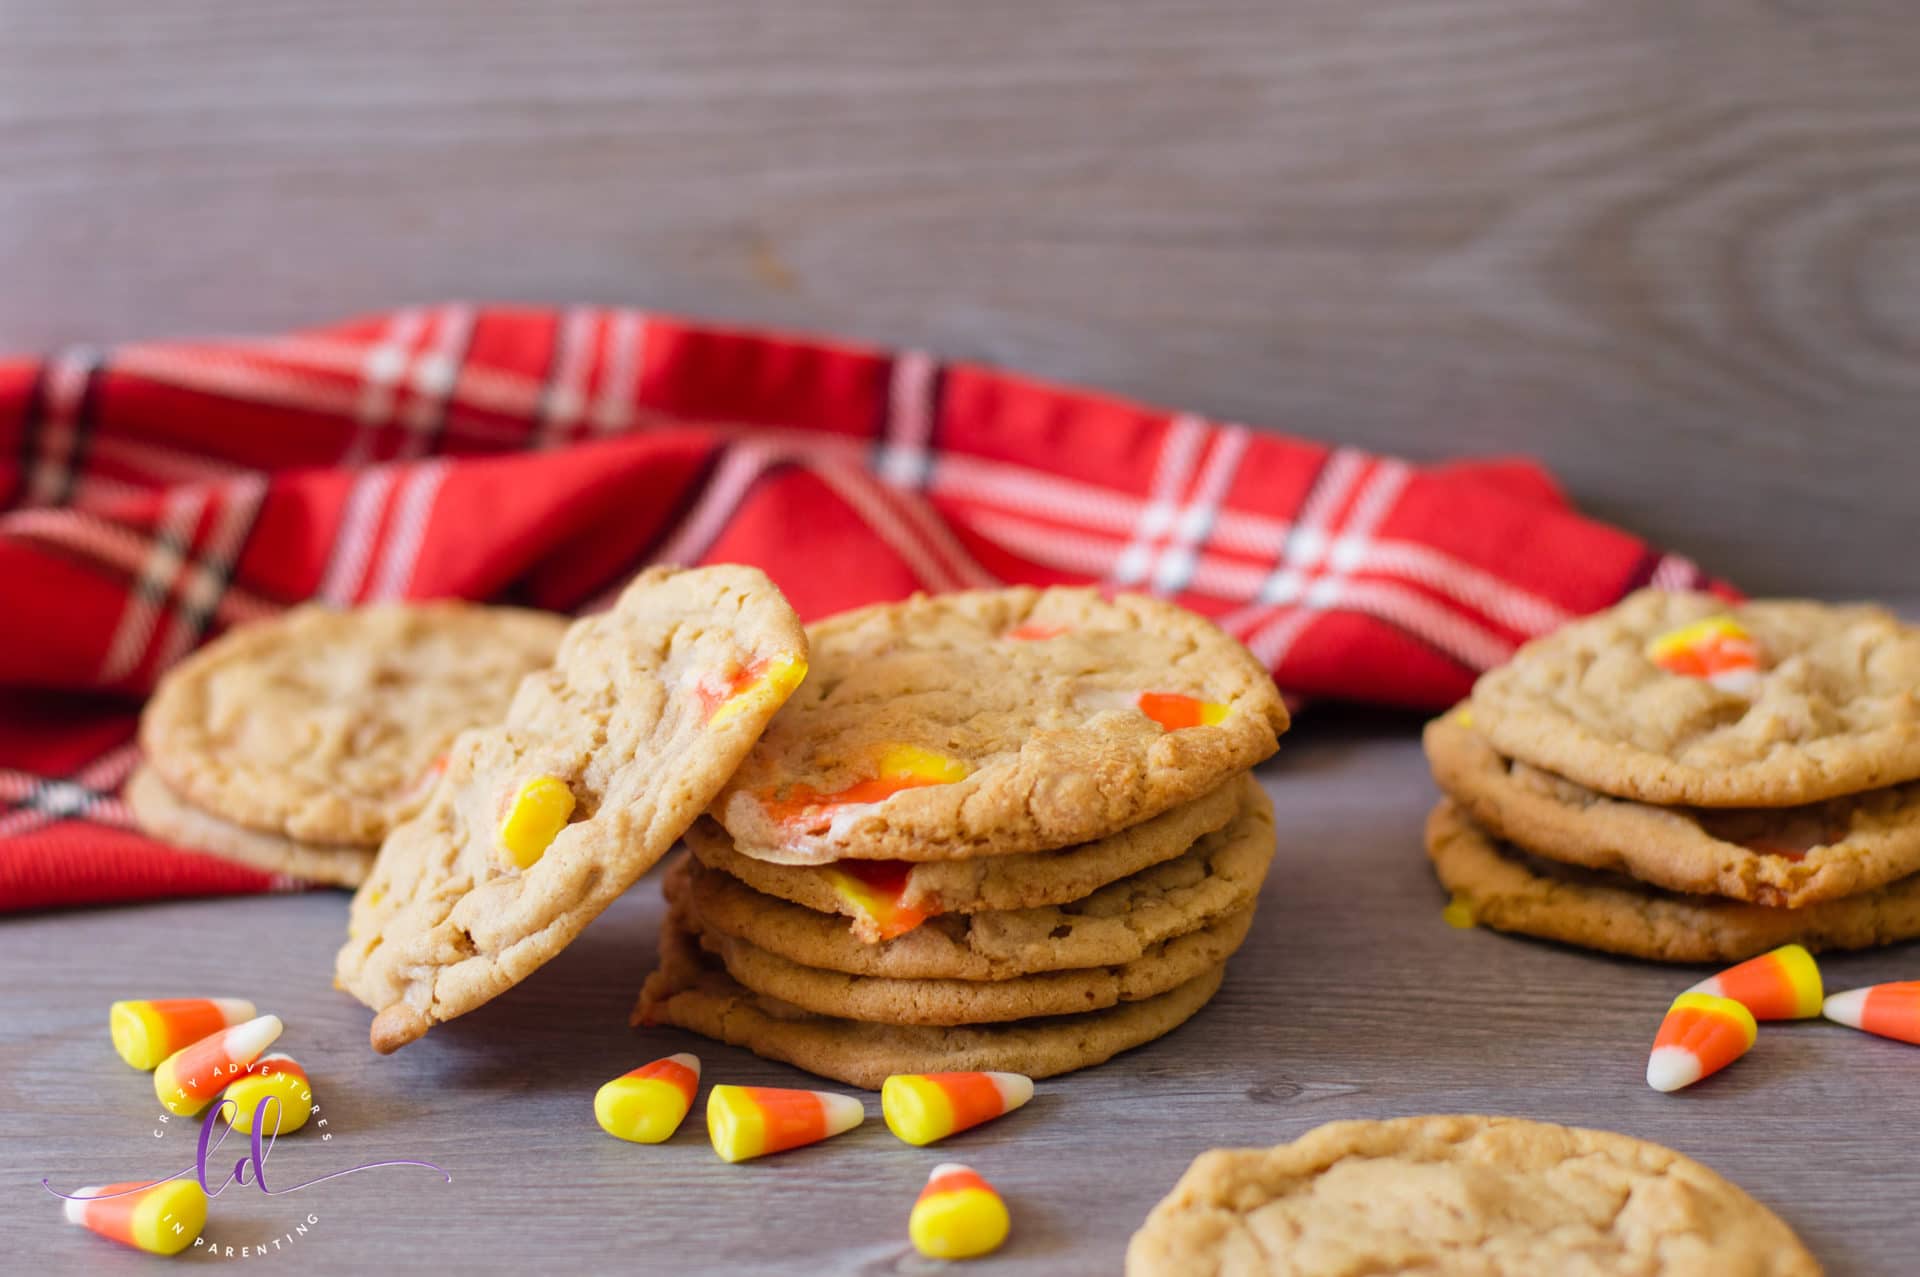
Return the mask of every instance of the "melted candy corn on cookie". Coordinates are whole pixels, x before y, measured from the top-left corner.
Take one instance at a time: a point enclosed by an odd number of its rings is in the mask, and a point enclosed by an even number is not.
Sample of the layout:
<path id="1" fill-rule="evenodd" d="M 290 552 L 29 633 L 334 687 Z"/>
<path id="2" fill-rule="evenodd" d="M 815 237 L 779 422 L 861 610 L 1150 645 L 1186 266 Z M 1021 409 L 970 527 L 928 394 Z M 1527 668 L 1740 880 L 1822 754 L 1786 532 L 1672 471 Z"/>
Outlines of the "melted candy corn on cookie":
<path id="1" fill-rule="evenodd" d="M 869 944 L 906 934 L 935 916 L 1032 909 L 1080 900 L 1106 885 L 1187 853 L 1202 838 L 1221 829 L 1250 807 L 1268 806 L 1257 782 L 1243 775 L 1191 802 L 1101 840 L 1048 852 L 978 857 L 962 861 L 906 862 L 852 861 L 816 866 L 783 866 L 738 853 L 726 831 L 708 818 L 696 823 L 686 837 L 698 861 L 761 892 L 820 913 L 850 918 L 852 935 Z"/>
<path id="2" fill-rule="evenodd" d="M 1502 754 L 1600 791 L 1649 803 L 1731 807 L 1793 806 L 1920 779 L 1920 631 L 1876 607 L 1779 600 L 1732 606 L 1714 596 L 1646 591 L 1522 648 L 1510 663 L 1481 677 L 1470 701 L 1473 725 Z"/>
<path id="3" fill-rule="evenodd" d="M 1020 588 L 925 597 L 845 613 L 811 627 L 814 671 L 713 808 L 743 854 L 794 865 L 849 859 L 931 861 L 1039 851 L 1099 839 L 1200 796 L 1272 754 L 1288 717 L 1267 672 L 1241 645 L 1202 617 L 1156 599 L 1125 594 L 1109 601 L 1092 590 Z"/>
<path id="4" fill-rule="evenodd" d="M 1489 832 L 1547 858 L 1624 874 L 1673 891 L 1715 895 L 1772 906 L 1799 907 L 1856 894 L 1920 872 L 1920 782 L 1794 808 L 1730 809 L 1665 808 L 1612 797 L 1502 756 L 1454 713 L 1429 723 L 1424 744 L 1438 784 Z"/>
<path id="5" fill-rule="evenodd" d="M 1812 950 L 1868 948 L 1920 936 L 1920 874 L 1868 892 L 1795 909 L 1772 908 L 1706 896 L 1682 895 L 1647 886 L 1632 879 L 1541 859 L 1492 838 L 1449 800 L 1443 800 L 1428 817 L 1426 847 L 1440 882 L 1452 893 L 1461 922 L 1644 959 L 1678 962 L 1736 961 L 1793 942 Z"/>
<path id="6" fill-rule="evenodd" d="M 1469 1273 L 1487 1277 L 1533 1277 L 1544 1274 L 1632 1274 L 1644 1277 L 1818 1277 L 1821 1267 L 1785 1223 L 1730 1181 L 1674 1151 L 1624 1135 L 1505 1117 L 1435 1116 L 1379 1121 L 1333 1121 L 1272 1149 L 1216 1149 L 1199 1156 L 1130 1241 L 1126 1277 L 1285 1273 L 1298 1277 L 1385 1272 Z"/>
<path id="7" fill-rule="evenodd" d="M 668 898 L 682 904 L 704 931 L 747 942 L 796 964 L 854 975 L 901 980 L 997 981 L 1042 972 L 1136 963 L 1161 944 L 1253 907 L 1276 847 L 1270 805 L 1255 786 L 1256 801 L 1224 829 L 1206 836 L 1181 857 L 1148 868 L 1065 905 L 937 917 L 898 937 L 872 945 L 857 938 L 841 918 L 767 896 L 724 873 L 685 858 L 668 873 Z"/>
<path id="8" fill-rule="evenodd" d="M 361 846 L 326 846 L 303 843 L 287 837 L 230 823 L 181 801 L 150 766 L 142 764 L 128 781 L 123 795 L 141 828 L 148 834 L 181 848 L 200 851 L 265 871 L 329 885 L 352 887 L 360 884 L 374 860 L 374 848 Z"/>
<path id="9" fill-rule="evenodd" d="M 660 933 L 661 965 L 646 981 L 630 1021 L 636 1025 L 673 1025 L 834 1080 L 877 1091 L 891 1074 L 979 1071 L 1015 1072 L 1040 1079 L 1092 1066 L 1169 1033 L 1197 1013 L 1218 990 L 1225 967 L 1215 968 L 1159 996 L 1088 1013 L 956 1028 L 869 1023 L 813 1014 L 742 987 L 671 917 Z"/>
<path id="10" fill-rule="evenodd" d="M 726 566 L 694 570 L 650 569 L 632 581 L 612 610 L 582 619 L 570 628 L 551 667 L 525 678 L 501 724 L 464 733 L 452 748 L 445 774 L 424 813 L 390 834 L 352 907 L 348 940 L 337 959 L 337 983 L 379 1013 L 371 1031 L 374 1048 L 388 1052 L 505 991 L 548 960 L 665 853 L 721 786 L 806 670 L 806 638 L 796 616 L 775 587 L 756 569 Z"/>
<path id="11" fill-rule="evenodd" d="M 140 740 L 149 763 L 178 799 L 224 821 L 312 844 L 376 846 L 389 830 L 424 806 L 437 762 L 459 730 L 495 721 L 505 712 L 520 677 L 549 663 L 566 627 L 565 618 L 535 611 L 435 602 L 336 610 L 311 605 L 235 629 L 197 652 L 164 677 L 142 716 Z"/>

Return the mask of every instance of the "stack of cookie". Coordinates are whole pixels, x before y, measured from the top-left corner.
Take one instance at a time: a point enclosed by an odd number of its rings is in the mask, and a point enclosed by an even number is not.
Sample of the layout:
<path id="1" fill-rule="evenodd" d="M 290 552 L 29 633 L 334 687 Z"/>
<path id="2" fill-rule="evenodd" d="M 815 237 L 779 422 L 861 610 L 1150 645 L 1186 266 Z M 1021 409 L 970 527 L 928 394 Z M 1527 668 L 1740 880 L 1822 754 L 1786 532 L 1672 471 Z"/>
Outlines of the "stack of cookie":
<path id="1" fill-rule="evenodd" d="M 440 759 L 458 732 L 503 715 L 522 676 L 551 662 L 567 621 L 542 612 L 448 602 L 338 610 L 309 605 L 232 631 L 193 654 L 163 678 L 142 716 L 140 735 L 145 760 L 126 786 L 125 798 L 144 831 L 171 844 L 305 881 L 347 886 L 361 883 L 385 834 L 425 805 Z"/>
<path id="2" fill-rule="evenodd" d="M 1428 820 L 1427 849 L 1441 881 L 1454 895 L 1450 918 L 1622 954 L 1671 961 L 1735 961 L 1791 941 L 1812 949 L 1867 947 L 1920 936 L 1920 632 L 1876 607 L 1778 601 L 1732 606 L 1709 595 L 1645 592 L 1523 648 L 1510 664 L 1484 675 L 1466 704 L 1428 726 L 1424 745 L 1444 798 Z"/>
<path id="3" fill-rule="evenodd" d="M 1195 1013 L 1219 988 L 1225 962 L 1246 936 L 1274 846 L 1271 807 L 1247 770 L 1273 752 L 1288 717 L 1264 667 L 1205 619 L 1158 600 L 1082 590 L 1023 588 L 915 599 L 832 617 L 810 630 L 811 672 L 687 840 L 691 851 L 669 871 L 660 968 L 645 982 L 634 1020 L 690 1029 L 848 1083 L 876 1089 L 889 1073 L 987 1069 L 1047 1076 L 1099 1062 L 1169 1031 Z"/>

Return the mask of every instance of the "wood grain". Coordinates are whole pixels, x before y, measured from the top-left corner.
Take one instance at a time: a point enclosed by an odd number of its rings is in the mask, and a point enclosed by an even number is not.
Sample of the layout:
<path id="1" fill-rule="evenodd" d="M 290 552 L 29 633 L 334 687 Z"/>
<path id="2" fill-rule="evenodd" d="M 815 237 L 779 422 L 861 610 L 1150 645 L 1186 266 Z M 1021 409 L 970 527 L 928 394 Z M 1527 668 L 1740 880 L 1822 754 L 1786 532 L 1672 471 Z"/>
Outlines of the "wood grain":
<path id="1" fill-rule="evenodd" d="M 1587 506 L 1690 553 L 1755 590 L 1874 594 L 1913 586 L 1920 429 L 1920 27 L 1902 0 L 1819 5 L 1791 0 L 1426 0 L 1364 5 L 1208 0 L 1159 7 L 1078 0 L 843 0 L 828 6 L 713 0 L 347 4 L 0 0 L 0 344 L 11 347 L 297 325 L 406 301 L 450 297 L 625 303 L 734 321 L 824 330 L 1015 366 L 1213 414 L 1423 458 L 1506 449 L 1543 455 Z"/>
<path id="2" fill-rule="evenodd" d="M 287 1019 L 284 1047 L 307 1065 L 336 1139 L 323 1147 L 303 1132 L 271 1153 L 269 1184 L 284 1185 L 356 1162 L 418 1157 L 446 1168 L 450 1185 L 424 1170 L 373 1170 L 277 1199 L 236 1188 L 219 1198 L 209 1236 L 236 1247 L 275 1236 L 308 1210 L 321 1221 L 291 1247 L 295 1271 L 932 1273 L 905 1245 L 905 1216 L 929 1168 L 944 1159 L 971 1162 L 1006 1193 L 1017 1224 L 994 1273 L 1114 1273 L 1131 1232 L 1195 1154 L 1211 1146 L 1283 1142 L 1327 1120 L 1440 1112 L 1502 1112 L 1617 1130 L 1674 1146 L 1725 1173 L 1783 1215 L 1837 1276 L 1907 1271 L 1920 1240 L 1910 1114 L 1920 1102 L 1915 1050 L 1820 1022 L 1768 1026 L 1752 1055 L 1693 1091 L 1664 1097 L 1643 1085 L 1644 1056 L 1667 1000 L 1702 972 L 1621 961 L 1446 925 L 1418 835 L 1432 792 L 1409 722 L 1383 717 L 1337 719 L 1319 711 L 1262 774 L 1275 800 L 1282 847 L 1253 931 L 1216 1002 L 1176 1035 L 1094 1070 L 1043 1083 L 1027 1110 L 928 1150 L 907 1148 L 885 1131 L 871 1096 L 869 1125 L 830 1144 L 736 1167 L 714 1158 L 697 1115 L 665 1146 L 620 1145 L 593 1126 L 590 1096 L 602 1080 L 671 1050 L 696 1050 L 710 1080 L 807 1086 L 806 1075 L 670 1030 L 631 1033 L 623 1024 L 660 920 L 656 878 L 643 881 L 554 962 L 508 996 L 387 1059 L 366 1049 L 367 1012 L 327 984 L 347 905 L 338 893 L 99 910 L 16 920 L 0 928 L 0 970 L 33 975 L 0 982 L 0 1174 L 11 1188 L 0 1221 L 0 1253 L 47 1271 L 135 1271 L 144 1261 L 62 1225 L 38 1178 L 70 1188 L 187 1163 L 187 1131 L 154 1140 L 151 1084 L 112 1055 L 105 1030 L 106 1004 L 120 996 L 242 992 Z M 1913 976 L 1914 946 L 1822 960 L 1834 988 Z"/>

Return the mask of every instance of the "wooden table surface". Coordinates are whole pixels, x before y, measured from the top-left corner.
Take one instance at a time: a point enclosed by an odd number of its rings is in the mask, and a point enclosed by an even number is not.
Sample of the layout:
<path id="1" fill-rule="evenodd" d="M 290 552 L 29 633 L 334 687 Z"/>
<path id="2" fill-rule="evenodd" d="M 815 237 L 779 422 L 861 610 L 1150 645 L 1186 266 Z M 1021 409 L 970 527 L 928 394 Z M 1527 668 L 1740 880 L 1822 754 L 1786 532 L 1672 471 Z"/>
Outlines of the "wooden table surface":
<path id="1" fill-rule="evenodd" d="M 1042 1083 L 1027 1110 L 931 1149 L 909 1149 L 886 1132 L 871 1096 L 868 1126 L 825 1145 L 735 1167 L 714 1158 L 697 1115 L 666 1146 L 626 1146 L 599 1133 L 590 1114 L 594 1088 L 625 1069 L 675 1050 L 699 1052 L 709 1080 L 805 1086 L 807 1075 L 679 1032 L 624 1027 L 661 916 L 655 877 L 644 880 L 555 961 L 506 997 L 385 1060 L 364 1045 L 369 1013 L 328 986 L 331 956 L 342 937 L 346 897 L 337 893 L 155 905 L 20 918 L 0 932 L 0 1131 L 0 1255 L 46 1271 L 130 1272 L 153 1262 L 64 1226 L 38 1179 L 66 1188 L 171 1170 L 192 1161 L 191 1130 L 156 1130 L 150 1084 L 112 1055 L 105 1029 L 107 1003 L 125 995 L 243 993 L 287 1020 L 284 1046 L 309 1067 L 334 1141 L 292 1136 L 268 1157 L 270 1187 L 377 1159 L 425 1159 L 453 1177 L 411 1168 L 372 1170 L 277 1198 L 229 1188 L 206 1235 L 235 1249 L 282 1235 L 309 1212 L 319 1220 L 270 1262 L 290 1270 L 859 1273 L 935 1272 L 905 1245 L 905 1216 L 929 1168 L 948 1158 L 972 1163 L 1004 1191 L 1017 1222 L 1009 1246 L 983 1273 L 1114 1273 L 1132 1229 L 1202 1149 L 1283 1141 L 1331 1119 L 1453 1112 L 1515 1114 L 1617 1130 L 1668 1144 L 1719 1169 L 1783 1215 L 1836 1274 L 1909 1272 L 1920 1243 L 1920 1161 L 1913 1156 L 1920 1052 L 1821 1022 L 1768 1027 L 1748 1058 L 1688 1093 L 1656 1095 L 1642 1081 L 1646 1050 L 1669 997 L 1701 974 L 1447 927 L 1418 836 L 1432 793 L 1409 719 L 1310 713 L 1262 775 L 1276 801 L 1281 849 L 1252 934 L 1214 1004 L 1172 1036 L 1090 1071 Z M 1824 960 L 1832 988 L 1920 975 L 1912 946 Z"/>

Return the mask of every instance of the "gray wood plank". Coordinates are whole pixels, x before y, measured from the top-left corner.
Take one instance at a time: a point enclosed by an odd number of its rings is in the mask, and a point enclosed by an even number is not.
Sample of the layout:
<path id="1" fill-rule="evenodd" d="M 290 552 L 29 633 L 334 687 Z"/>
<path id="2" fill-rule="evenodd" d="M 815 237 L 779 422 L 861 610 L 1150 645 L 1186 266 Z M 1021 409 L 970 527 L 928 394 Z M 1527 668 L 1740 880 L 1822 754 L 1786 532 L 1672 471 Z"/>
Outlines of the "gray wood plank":
<path id="1" fill-rule="evenodd" d="M 827 6 L 712 0 L 347 4 L 0 0 L 0 347 L 275 328 L 445 297 L 633 304 L 731 321 L 822 330 L 996 362 L 1265 426 L 1426 458 L 1496 450 L 1543 455 L 1584 503 L 1764 592 L 1882 593 L 1914 586 L 1920 373 L 1920 26 L 1898 0 L 1819 5 L 1737 0 L 1425 0 L 1363 6 L 1204 0 L 1177 5 L 846 0 Z"/>
<path id="2" fill-rule="evenodd" d="M 1510 1113 L 1619 1130 L 1677 1147 L 1727 1174 L 1785 1216 L 1837 1275 L 1905 1271 L 1920 1241 L 1910 1114 L 1920 1102 L 1920 1053 L 1819 1022 L 1768 1027 L 1750 1057 L 1691 1092 L 1661 1097 L 1643 1084 L 1644 1056 L 1668 999 L 1699 972 L 1627 962 L 1443 925 L 1440 892 L 1419 850 L 1419 825 L 1432 793 L 1408 720 L 1318 713 L 1263 774 L 1276 800 L 1283 846 L 1252 934 L 1215 1003 L 1176 1035 L 1094 1070 L 1044 1083 L 1028 1110 L 928 1150 L 900 1145 L 879 1122 L 820 1147 L 736 1167 L 713 1157 L 697 1115 L 666 1146 L 623 1146 L 593 1126 L 590 1096 L 601 1081 L 667 1051 L 695 1049 L 712 1080 L 804 1086 L 806 1075 L 674 1031 L 629 1032 L 623 1022 L 660 918 L 655 879 L 644 880 L 560 957 L 513 993 L 386 1060 L 365 1048 L 368 1013 L 328 985 L 346 906 L 340 893 L 157 905 L 23 918 L 0 925 L 0 1176 L 10 1187 L 0 1221 L 0 1252 L 51 1271 L 132 1271 L 144 1261 L 59 1224 L 57 1204 L 34 1186 L 43 1174 L 73 1187 L 189 1160 L 185 1131 L 153 1140 L 150 1084 L 111 1054 L 104 1010 L 116 996 L 244 992 L 288 1021 L 284 1046 L 309 1066 L 335 1141 L 292 1137 L 269 1157 L 270 1184 L 286 1184 L 351 1163 L 411 1156 L 446 1167 L 451 1185 L 419 1169 L 371 1171 L 278 1199 L 235 1188 L 219 1199 L 210 1236 L 237 1247 L 277 1235 L 308 1210 L 320 1221 L 289 1249 L 303 1272 L 416 1267 L 446 1271 L 933 1272 L 905 1247 L 905 1216 L 929 1167 L 949 1157 L 974 1164 L 1005 1192 L 1016 1232 L 992 1273 L 1115 1272 L 1130 1232 L 1196 1153 L 1214 1145 L 1280 1142 L 1330 1119 L 1460 1111 Z M 1910 946 L 1822 961 L 1833 988 L 1915 975 L 1916 951 Z"/>

